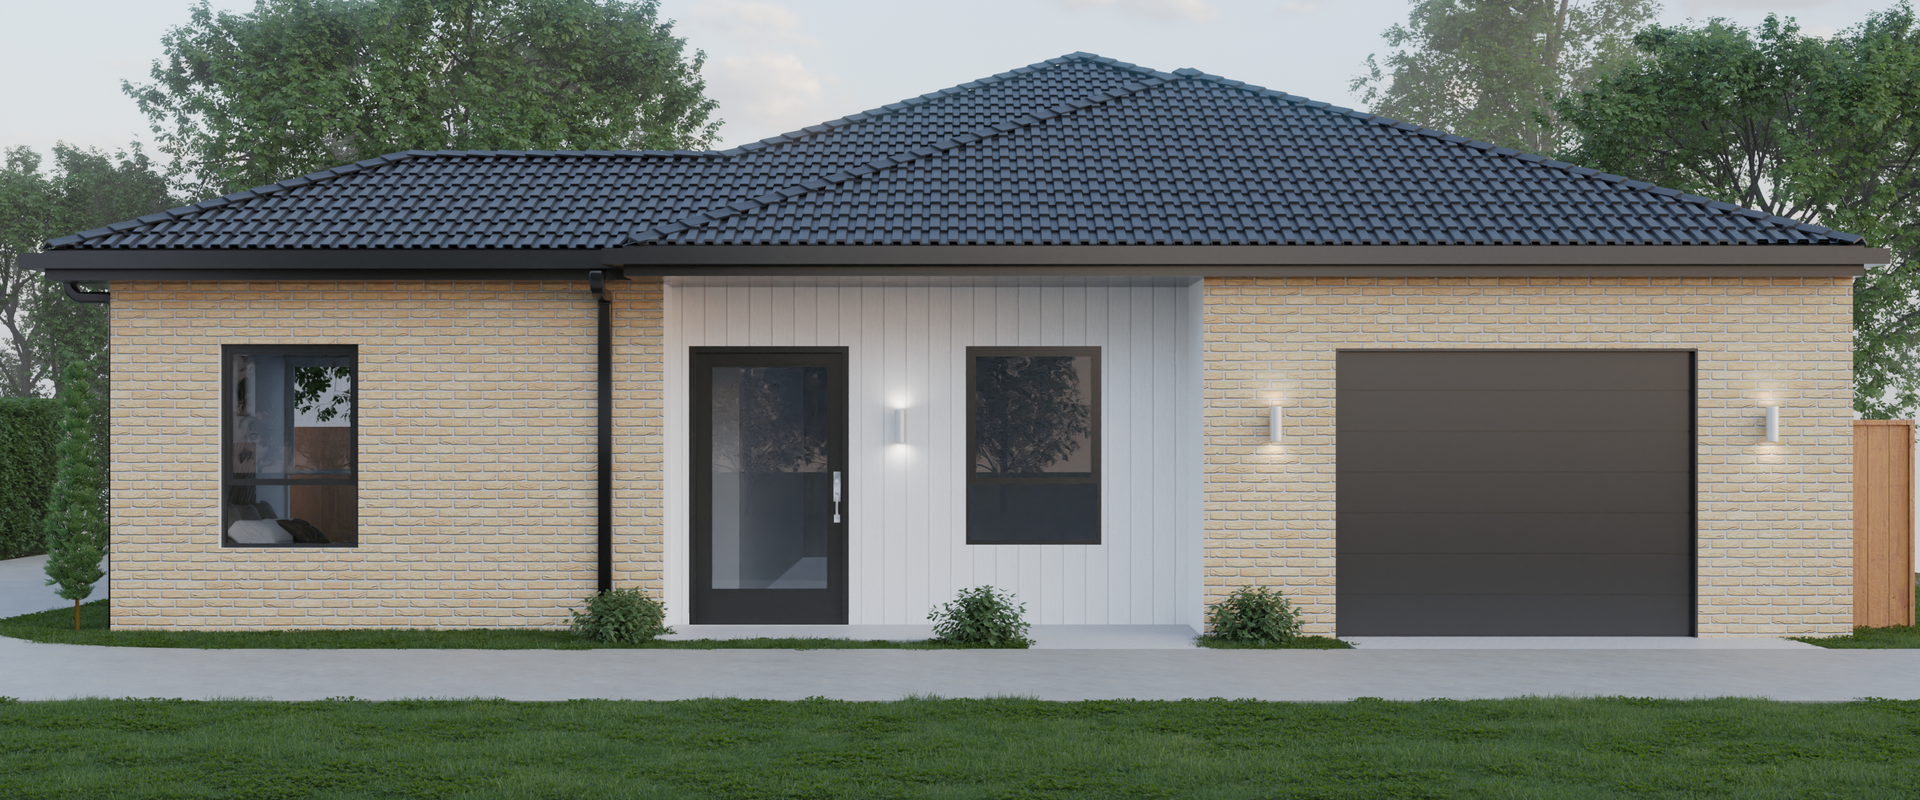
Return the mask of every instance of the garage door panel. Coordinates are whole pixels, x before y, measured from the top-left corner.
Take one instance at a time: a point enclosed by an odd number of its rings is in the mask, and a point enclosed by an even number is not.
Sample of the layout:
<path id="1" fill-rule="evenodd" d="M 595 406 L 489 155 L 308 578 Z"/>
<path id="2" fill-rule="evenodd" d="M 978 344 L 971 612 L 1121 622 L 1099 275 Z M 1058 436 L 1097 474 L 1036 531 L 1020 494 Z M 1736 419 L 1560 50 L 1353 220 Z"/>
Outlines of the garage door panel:
<path id="1" fill-rule="evenodd" d="M 1366 553 L 1635 553 L 1691 554 L 1693 545 L 1691 516 L 1685 512 L 1580 514 L 1570 513 L 1528 514 L 1476 513 L 1439 516 L 1424 514 L 1387 514 L 1341 511 L 1337 544 L 1339 555 Z"/>
<path id="2" fill-rule="evenodd" d="M 1341 553 L 1336 578 L 1340 596 L 1379 594 L 1428 595 L 1490 594 L 1509 595 L 1596 595 L 1686 593 L 1691 587 L 1688 562 L 1663 554 L 1369 554 Z"/>
<path id="3" fill-rule="evenodd" d="M 1504 351 L 1341 352 L 1336 363 L 1336 622 L 1340 635 L 1689 635 L 1693 624 L 1693 374 L 1690 354 L 1624 351 Z"/>
<path id="4" fill-rule="evenodd" d="M 1690 463 L 1689 442 L 1668 432 L 1628 431 L 1348 431 L 1339 431 L 1339 469 L 1344 473 L 1367 471 L 1426 472 L 1566 471 L 1575 466 L 1583 472 L 1617 472 L 1646 470 L 1687 471 Z"/>
<path id="5" fill-rule="evenodd" d="M 1458 513 L 1535 513 L 1684 512 L 1690 509 L 1690 484 L 1686 473 L 1573 473 L 1514 472 L 1510 473 L 1407 473 L 1339 471 L 1336 489 L 1336 508 L 1343 512 L 1454 514 Z"/>
<path id="6" fill-rule="evenodd" d="M 1342 593 L 1336 613 L 1336 633 L 1344 636 L 1690 636 L 1693 601 L 1690 595 L 1574 595 L 1497 596 L 1448 595 L 1412 597 L 1392 595 L 1348 596 Z"/>
<path id="7" fill-rule="evenodd" d="M 1614 391 L 1604 393 L 1452 391 L 1350 391 L 1340 388 L 1336 400 L 1336 423 L 1339 434 L 1354 431 L 1651 431 L 1686 432 L 1692 429 L 1686 391 Z"/>
<path id="8" fill-rule="evenodd" d="M 1549 389 L 1570 391 L 1666 390 L 1691 384 L 1691 357 L 1686 352 L 1528 351 L 1353 351 L 1339 353 L 1340 390 L 1362 390 L 1413 391 L 1426 389 L 1527 390 Z M 1364 371 L 1345 368 L 1364 360 Z"/>

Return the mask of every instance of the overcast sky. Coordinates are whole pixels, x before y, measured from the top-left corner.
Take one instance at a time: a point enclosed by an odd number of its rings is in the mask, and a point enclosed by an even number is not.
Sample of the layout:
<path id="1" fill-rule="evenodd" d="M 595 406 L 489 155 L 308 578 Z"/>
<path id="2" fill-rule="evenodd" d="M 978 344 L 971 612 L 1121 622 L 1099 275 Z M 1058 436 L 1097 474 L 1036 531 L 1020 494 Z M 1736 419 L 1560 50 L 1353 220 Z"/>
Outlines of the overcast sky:
<path id="1" fill-rule="evenodd" d="M 970 0 L 961 3 L 907 0 L 663 0 L 661 11 L 694 48 L 706 51 L 709 94 L 720 102 L 723 146 L 747 142 L 1081 49 L 1162 70 L 1188 67 L 1345 106 L 1359 106 L 1347 87 L 1369 54 L 1383 51 L 1380 31 L 1406 17 L 1406 0 Z M 26 145 L 45 153 L 56 140 L 113 150 L 136 138 L 152 144 L 147 122 L 120 89 L 121 80 L 145 81 L 165 30 L 188 20 L 189 0 L 0 0 L 0 75 L 0 147 Z M 1889 7 L 1895 0 L 1671 0 L 1661 18 L 1671 22 L 1720 16 L 1751 25 L 1771 11 L 1794 17 L 1809 31 L 1827 33 L 1860 22 L 1869 11 Z M 252 0 L 214 0 L 213 7 L 238 12 L 252 8 Z"/>

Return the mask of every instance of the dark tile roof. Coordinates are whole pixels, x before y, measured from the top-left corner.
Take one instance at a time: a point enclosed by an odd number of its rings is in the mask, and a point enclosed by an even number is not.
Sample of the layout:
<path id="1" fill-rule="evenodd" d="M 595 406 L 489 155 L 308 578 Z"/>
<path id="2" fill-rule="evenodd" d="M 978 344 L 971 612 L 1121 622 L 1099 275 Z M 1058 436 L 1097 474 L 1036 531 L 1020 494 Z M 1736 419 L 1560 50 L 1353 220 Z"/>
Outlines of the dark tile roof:
<path id="1" fill-rule="evenodd" d="M 418 248 L 589 249 L 636 244 L 1858 244 L 1859 237 L 1190 70 L 1162 73 L 1081 52 L 725 151 L 411 151 L 384 156 L 51 241 L 48 249 Z"/>

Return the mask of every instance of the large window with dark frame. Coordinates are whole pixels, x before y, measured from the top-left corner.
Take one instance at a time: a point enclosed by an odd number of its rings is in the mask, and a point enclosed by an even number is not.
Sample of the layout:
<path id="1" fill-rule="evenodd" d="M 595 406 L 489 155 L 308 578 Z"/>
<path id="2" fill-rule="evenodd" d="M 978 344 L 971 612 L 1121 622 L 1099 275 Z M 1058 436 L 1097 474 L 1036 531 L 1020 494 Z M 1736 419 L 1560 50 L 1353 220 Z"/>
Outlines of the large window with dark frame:
<path id="1" fill-rule="evenodd" d="M 349 547 L 357 545 L 357 352 L 354 346 L 229 346 L 222 348 L 222 543 L 230 547 Z"/>
<path id="2" fill-rule="evenodd" d="M 967 540 L 969 544 L 1100 544 L 1100 360 L 1098 347 L 970 347 L 966 350 L 968 399 Z"/>

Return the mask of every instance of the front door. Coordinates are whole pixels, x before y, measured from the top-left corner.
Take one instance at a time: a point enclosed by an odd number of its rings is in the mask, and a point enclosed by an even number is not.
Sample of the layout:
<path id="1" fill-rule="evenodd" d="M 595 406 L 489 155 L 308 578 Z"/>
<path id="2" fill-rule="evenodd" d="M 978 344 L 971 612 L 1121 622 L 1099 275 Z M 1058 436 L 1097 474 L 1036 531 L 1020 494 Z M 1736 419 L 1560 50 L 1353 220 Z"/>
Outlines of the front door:
<path id="1" fill-rule="evenodd" d="M 847 592 L 847 352 L 844 348 L 692 348 L 691 415 L 693 576 L 690 614 L 693 624 L 844 624 L 848 621 Z"/>

